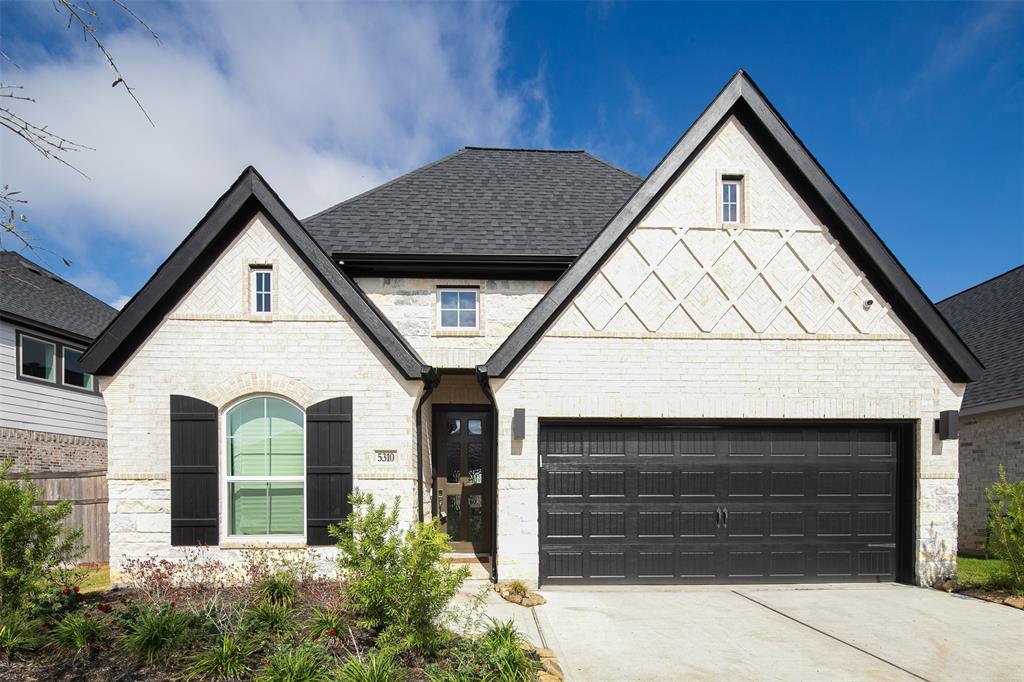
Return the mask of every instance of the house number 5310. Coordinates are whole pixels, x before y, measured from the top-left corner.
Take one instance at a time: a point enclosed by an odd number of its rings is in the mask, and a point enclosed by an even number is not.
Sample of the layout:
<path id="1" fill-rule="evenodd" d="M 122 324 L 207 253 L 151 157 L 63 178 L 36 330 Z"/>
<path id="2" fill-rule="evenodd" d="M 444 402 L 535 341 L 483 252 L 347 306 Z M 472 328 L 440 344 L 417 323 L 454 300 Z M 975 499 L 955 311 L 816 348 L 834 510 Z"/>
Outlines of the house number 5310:
<path id="1" fill-rule="evenodd" d="M 375 450 L 376 458 L 377 463 L 386 463 L 388 464 L 396 462 L 397 450 Z"/>

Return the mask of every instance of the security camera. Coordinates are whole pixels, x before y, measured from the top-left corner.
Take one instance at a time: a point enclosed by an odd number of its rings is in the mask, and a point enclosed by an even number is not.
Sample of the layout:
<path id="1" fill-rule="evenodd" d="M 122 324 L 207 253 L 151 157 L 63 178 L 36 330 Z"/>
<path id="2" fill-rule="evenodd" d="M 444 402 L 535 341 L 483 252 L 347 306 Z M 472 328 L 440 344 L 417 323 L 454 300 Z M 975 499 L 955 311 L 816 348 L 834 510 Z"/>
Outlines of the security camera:
<path id="1" fill-rule="evenodd" d="M 863 303 L 863 307 L 865 310 L 869 310 L 875 302 L 871 299 L 866 299 Z"/>

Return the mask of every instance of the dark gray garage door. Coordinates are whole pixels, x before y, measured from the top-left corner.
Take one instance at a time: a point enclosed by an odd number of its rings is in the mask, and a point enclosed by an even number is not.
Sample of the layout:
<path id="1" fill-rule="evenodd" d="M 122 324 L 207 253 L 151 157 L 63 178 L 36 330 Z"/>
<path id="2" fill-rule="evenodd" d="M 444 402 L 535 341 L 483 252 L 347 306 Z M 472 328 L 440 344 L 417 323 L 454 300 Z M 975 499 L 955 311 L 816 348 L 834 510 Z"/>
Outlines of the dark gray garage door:
<path id="1" fill-rule="evenodd" d="M 540 577 L 544 584 L 889 581 L 897 578 L 898 467 L 902 430 L 896 425 L 865 423 L 849 425 L 732 424 L 695 426 L 542 421 L 539 437 L 540 467 Z"/>

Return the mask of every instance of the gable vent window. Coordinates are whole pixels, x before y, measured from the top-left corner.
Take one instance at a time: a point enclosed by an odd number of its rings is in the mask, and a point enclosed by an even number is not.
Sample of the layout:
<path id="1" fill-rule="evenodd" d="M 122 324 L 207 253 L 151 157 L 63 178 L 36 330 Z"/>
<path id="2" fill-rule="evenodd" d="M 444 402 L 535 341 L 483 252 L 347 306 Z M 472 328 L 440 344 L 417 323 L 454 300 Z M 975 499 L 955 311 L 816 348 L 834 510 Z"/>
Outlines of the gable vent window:
<path id="1" fill-rule="evenodd" d="M 474 330 L 479 328 L 479 291 L 475 289 L 440 289 L 439 294 L 439 328 L 444 329 L 451 329 Z"/>
<path id="2" fill-rule="evenodd" d="M 721 190 L 721 214 L 723 223 L 740 223 L 742 219 L 741 211 L 742 209 L 742 196 L 743 186 L 742 177 L 738 176 L 723 176 Z"/>
<path id="3" fill-rule="evenodd" d="M 272 268 L 253 268 L 251 272 L 252 282 L 252 312 L 262 314 L 268 314 L 272 312 Z"/>

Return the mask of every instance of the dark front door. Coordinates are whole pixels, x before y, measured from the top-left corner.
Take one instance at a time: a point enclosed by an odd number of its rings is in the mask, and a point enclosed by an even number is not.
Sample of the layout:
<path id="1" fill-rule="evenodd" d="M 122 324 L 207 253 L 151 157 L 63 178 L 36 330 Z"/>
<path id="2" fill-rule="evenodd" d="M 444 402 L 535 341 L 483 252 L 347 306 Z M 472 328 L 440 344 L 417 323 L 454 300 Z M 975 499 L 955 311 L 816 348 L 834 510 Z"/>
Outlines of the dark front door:
<path id="1" fill-rule="evenodd" d="M 910 541 L 899 533 L 898 470 L 902 461 L 900 427 L 882 423 L 744 423 L 695 425 L 564 422 L 542 424 L 539 437 L 540 471 L 540 574 L 543 583 L 697 583 L 891 581 L 897 578 L 898 543 Z"/>
<path id="2" fill-rule="evenodd" d="M 455 551 L 485 554 L 490 552 L 490 530 L 493 511 L 492 502 L 493 458 L 492 454 L 491 413 L 490 409 L 452 408 L 436 405 L 433 409 L 433 430 L 435 473 L 436 508 Z"/>

